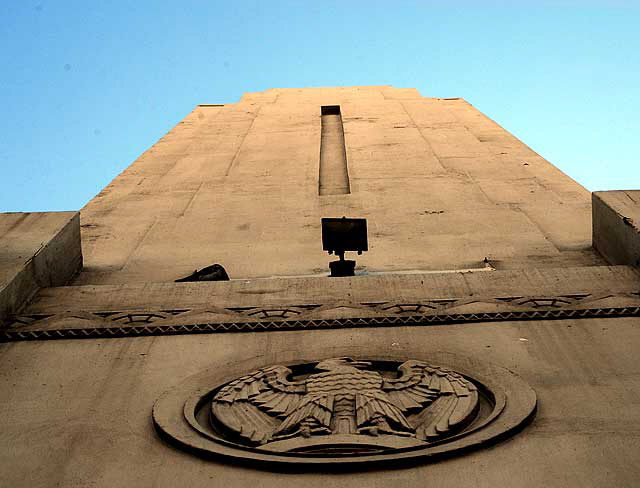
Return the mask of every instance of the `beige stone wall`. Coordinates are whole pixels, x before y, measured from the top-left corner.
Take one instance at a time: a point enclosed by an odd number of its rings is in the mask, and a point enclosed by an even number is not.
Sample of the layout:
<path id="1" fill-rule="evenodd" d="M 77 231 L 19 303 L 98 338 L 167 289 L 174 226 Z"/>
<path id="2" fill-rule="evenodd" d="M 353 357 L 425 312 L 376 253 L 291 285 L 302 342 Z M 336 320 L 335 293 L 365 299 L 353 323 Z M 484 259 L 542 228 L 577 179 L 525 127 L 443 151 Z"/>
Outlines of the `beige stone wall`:
<path id="1" fill-rule="evenodd" d="M 82 267 L 79 214 L 75 212 L 44 212 L 30 213 L 0 213 L 0 328 L 12 315 L 20 312 L 42 287 L 53 287 L 66 285 L 77 275 Z"/>
<path id="2" fill-rule="evenodd" d="M 621 318 L 458 325 L 448 326 L 209 335 L 18 343 L 3 346 L 1 380 L 4 394 L 0 399 L 0 423 L 2 486 L 55 487 L 89 486 L 94 487 L 250 487 L 309 488 L 456 487 L 636 487 L 638 473 L 637 458 L 640 443 L 638 397 L 640 378 L 636 345 L 640 339 L 636 318 Z M 269 364 L 293 354 L 312 355 L 345 353 L 367 355 L 371 348 L 387 346 L 390 352 L 409 357 L 417 352 L 431 354 L 434 362 L 445 362 L 450 354 L 464 355 L 479 363 L 491 362 L 516 372 L 537 391 L 539 407 L 535 422 L 518 435 L 499 445 L 447 460 L 406 469 L 340 474 L 283 474 L 203 460 L 169 446 L 157 439 L 150 418 L 152 405 L 158 396 L 189 376 L 207 369 L 243 362 L 249 370 L 257 364 Z"/>
<path id="3" fill-rule="evenodd" d="M 591 250 L 590 193 L 462 99 L 423 98 L 416 90 L 382 86 L 366 87 L 302 89 L 277 89 L 245 95 L 238 103 L 221 106 L 199 106 L 100 193 L 81 212 L 85 267 L 76 284 L 106 284 L 172 281 L 214 261 L 223 264 L 232 278 L 311 275 L 326 272 L 329 258 L 321 249 L 320 217 L 348 216 L 368 218 L 370 251 L 358 259 L 359 272 L 383 272 L 403 270 L 442 270 L 478 267 L 486 256 L 499 268 L 566 266 L 600 263 L 599 259 Z M 349 195 L 318 196 L 321 105 L 341 105 L 351 188 Z"/>

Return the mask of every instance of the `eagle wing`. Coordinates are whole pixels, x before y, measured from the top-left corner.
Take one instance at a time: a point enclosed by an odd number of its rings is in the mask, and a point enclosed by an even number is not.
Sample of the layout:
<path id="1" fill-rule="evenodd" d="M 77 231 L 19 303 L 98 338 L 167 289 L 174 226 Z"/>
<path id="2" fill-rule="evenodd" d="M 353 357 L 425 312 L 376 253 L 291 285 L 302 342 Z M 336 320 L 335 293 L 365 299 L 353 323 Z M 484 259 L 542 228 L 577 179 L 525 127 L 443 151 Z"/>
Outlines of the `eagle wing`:
<path id="1" fill-rule="evenodd" d="M 297 409 L 292 415 L 288 416 L 278 428 L 276 434 L 285 435 L 298 428 L 302 421 L 309 418 L 315 419 L 319 425 L 327 429 L 330 427 L 334 404 L 334 399 L 333 395 L 307 395 L 303 400 L 298 403 Z"/>
<path id="2" fill-rule="evenodd" d="M 284 419 L 298 407 L 306 393 L 306 388 L 304 382 L 291 382 L 286 378 L 292 373 L 290 369 L 284 366 L 270 366 L 253 372 L 235 380 L 225 386 L 217 392 L 212 401 L 212 413 L 215 418 L 244 439 L 252 443 L 261 444 L 267 442 L 278 428 Z"/>
<path id="3" fill-rule="evenodd" d="M 401 410 L 415 430 L 417 438 L 427 441 L 433 441 L 450 434 L 464 427 L 473 417 L 477 411 L 478 405 L 478 397 L 477 388 L 465 378 L 459 374 L 443 368 L 429 365 L 421 361 L 410 360 L 402 364 L 398 369 L 402 374 L 398 379 L 386 379 L 383 384 L 382 389 L 386 392 L 389 399 Z"/>
<path id="4" fill-rule="evenodd" d="M 367 392 L 367 394 L 356 393 L 356 420 L 358 427 L 363 427 L 369 424 L 372 420 L 378 416 L 383 416 L 389 421 L 394 428 L 402 432 L 412 432 L 413 428 L 408 422 L 401 409 L 382 392 Z"/>

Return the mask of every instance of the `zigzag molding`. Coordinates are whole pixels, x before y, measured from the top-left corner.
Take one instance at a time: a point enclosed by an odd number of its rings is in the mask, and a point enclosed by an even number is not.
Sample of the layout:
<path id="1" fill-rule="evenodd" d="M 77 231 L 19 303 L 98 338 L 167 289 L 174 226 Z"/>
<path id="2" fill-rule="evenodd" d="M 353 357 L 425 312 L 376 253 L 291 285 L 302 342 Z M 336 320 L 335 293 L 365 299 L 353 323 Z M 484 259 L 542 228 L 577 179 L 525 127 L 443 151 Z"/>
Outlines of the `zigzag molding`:
<path id="1" fill-rule="evenodd" d="M 13 329 L 0 331 L 0 342 L 7 342 L 41 340 L 106 338 L 211 333 L 226 333 L 329 329 L 372 327 L 413 326 L 430 326 L 465 323 L 475 323 L 501 321 L 577 319 L 603 317 L 640 317 L 640 306 L 625 307 L 515 311 L 451 314 L 375 316 L 370 317 L 298 320 L 245 321 L 214 323 L 198 323 L 183 325 L 142 325 L 110 327 L 90 327 L 78 328 L 25 330 Z"/>

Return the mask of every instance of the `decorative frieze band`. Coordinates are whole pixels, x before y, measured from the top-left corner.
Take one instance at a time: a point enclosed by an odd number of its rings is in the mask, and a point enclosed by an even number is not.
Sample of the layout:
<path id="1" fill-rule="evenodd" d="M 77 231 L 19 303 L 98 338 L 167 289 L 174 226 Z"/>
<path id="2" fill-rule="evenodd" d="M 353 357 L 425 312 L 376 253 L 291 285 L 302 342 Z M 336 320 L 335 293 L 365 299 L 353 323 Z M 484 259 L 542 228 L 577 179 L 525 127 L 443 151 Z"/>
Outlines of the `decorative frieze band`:
<path id="1" fill-rule="evenodd" d="M 385 302 L 314 304 L 301 304 L 291 305 L 194 309 L 169 309 L 150 311 L 67 312 L 56 314 L 28 314 L 17 316 L 0 331 L 0 342 L 36 340 L 123 337 L 208 333 L 273 331 L 367 327 L 421 326 L 519 320 L 549 320 L 606 317 L 640 316 L 640 293 L 635 293 L 595 296 L 583 293 L 550 297 L 507 297 L 424 300 L 416 303 Z"/>

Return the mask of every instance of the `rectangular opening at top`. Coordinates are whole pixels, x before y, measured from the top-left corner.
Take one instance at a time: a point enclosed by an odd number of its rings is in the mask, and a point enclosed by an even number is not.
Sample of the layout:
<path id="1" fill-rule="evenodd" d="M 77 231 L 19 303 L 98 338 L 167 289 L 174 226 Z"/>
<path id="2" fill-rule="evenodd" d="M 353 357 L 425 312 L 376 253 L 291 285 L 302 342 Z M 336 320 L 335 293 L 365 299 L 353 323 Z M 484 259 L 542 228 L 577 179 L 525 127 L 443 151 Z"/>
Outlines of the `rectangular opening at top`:
<path id="1" fill-rule="evenodd" d="M 341 115 L 340 106 L 338 105 L 330 105 L 328 106 L 322 106 L 321 109 L 321 114 L 322 116 L 329 115 Z"/>
<path id="2" fill-rule="evenodd" d="M 321 106 L 321 131 L 319 185 L 319 195 L 332 195 L 349 194 L 350 190 L 344 134 L 340 108 L 338 105 Z"/>

